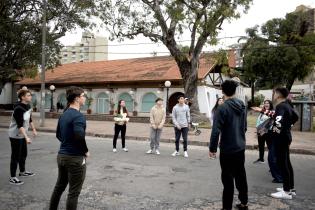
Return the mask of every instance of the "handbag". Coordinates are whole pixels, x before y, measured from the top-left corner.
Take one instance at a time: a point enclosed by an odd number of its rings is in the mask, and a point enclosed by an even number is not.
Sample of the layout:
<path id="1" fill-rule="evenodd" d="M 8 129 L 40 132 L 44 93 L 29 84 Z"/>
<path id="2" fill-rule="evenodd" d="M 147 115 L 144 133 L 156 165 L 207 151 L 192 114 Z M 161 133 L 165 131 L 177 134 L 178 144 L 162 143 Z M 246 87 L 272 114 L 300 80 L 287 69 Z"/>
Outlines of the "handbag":
<path id="1" fill-rule="evenodd" d="M 273 119 L 270 118 L 266 120 L 258 126 L 257 127 L 257 133 L 259 136 L 263 136 L 264 134 L 268 133 L 268 132 L 273 124 Z"/>

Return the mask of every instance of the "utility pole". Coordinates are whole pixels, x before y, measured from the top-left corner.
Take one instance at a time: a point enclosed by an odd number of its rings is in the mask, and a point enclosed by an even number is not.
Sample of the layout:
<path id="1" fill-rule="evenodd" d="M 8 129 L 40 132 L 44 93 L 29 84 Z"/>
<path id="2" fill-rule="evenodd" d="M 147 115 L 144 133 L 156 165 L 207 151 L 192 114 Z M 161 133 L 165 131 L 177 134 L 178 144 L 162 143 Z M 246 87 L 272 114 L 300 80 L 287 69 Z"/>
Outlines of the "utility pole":
<path id="1" fill-rule="evenodd" d="M 40 127 L 44 127 L 45 125 L 45 68 L 46 60 L 45 62 L 46 54 L 46 14 L 46 10 L 47 4 L 46 0 L 43 0 L 42 4 L 43 4 L 42 8 L 43 12 L 42 33 L 42 55 L 41 74 L 41 101 L 40 120 Z"/>

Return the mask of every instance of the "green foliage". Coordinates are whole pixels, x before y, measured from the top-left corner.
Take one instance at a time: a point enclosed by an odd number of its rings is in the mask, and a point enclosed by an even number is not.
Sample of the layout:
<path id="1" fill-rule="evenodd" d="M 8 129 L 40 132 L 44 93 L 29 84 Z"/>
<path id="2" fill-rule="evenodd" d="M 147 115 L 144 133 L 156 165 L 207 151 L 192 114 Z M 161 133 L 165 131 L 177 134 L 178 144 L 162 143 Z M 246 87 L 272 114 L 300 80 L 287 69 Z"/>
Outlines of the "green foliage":
<path id="1" fill-rule="evenodd" d="M 89 110 L 94 100 L 94 98 L 90 96 L 91 97 L 87 96 L 86 97 L 86 104 Z"/>
<path id="2" fill-rule="evenodd" d="M 259 30 L 257 25 L 254 27 L 247 30 L 248 38 L 243 50 L 244 60 L 244 76 L 247 81 L 253 81 L 258 80 L 256 87 L 272 88 L 276 86 L 283 85 L 290 89 L 296 79 L 302 80 L 313 70 L 315 61 L 315 34 L 307 32 L 309 27 L 306 14 L 299 12 L 297 13 L 288 13 L 284 19 L 277 18 L 268 21 L 260 28 L 262 35 L 258 35 Z"/>
<path id="3" fill-rule="evenodd" d="M 0 88 L 6 82 L 25 77 L 36 77 L 38 67 L 41 63 L 42 39 L 42 24 L 43 8 L 42 1 L 28 0 L 19 0 L 15 1 L 7 0 L 0 1 Z M 94 5 L 94 0 L 61 1 L 57 0 L 47 0 L 47 19 L 46 60 L 46 68 L 48 69 L 58 65 L 58 58 L 61 45 L 57 40 L 61 37 L 65 35 L 66 31 L 79 27 L 87 27 L 89 23 L 86 18 L 91 16 Z"/>

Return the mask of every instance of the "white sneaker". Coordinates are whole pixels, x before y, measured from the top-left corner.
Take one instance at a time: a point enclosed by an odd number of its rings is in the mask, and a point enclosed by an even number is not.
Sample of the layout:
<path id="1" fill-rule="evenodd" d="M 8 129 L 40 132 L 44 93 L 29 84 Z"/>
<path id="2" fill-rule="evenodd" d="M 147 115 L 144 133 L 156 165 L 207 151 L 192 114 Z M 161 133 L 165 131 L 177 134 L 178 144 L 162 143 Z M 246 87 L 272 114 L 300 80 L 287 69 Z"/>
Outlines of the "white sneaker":
<path id="1" fill-rule="evenodd" d="M 147 151 L 146 154 L 152 154 L 153 152 L 151 149 Z"/>
<path id="2" fill-rule="evenodd" d="M 276 193 L 272 193 L 271 196 L 271 197 L 279 199 L 292 199 L 292 195 L 291 194 L 284 191 L 280 191 Z"/>
<path id="3" fill-rule="evenodd" d="M 178 156 L 181 154 L 177 151 L 176 151 L 173 153 L 172 154 L 173 157 Z"/>
<path id="4" fill-rule="evenodd" d="M 116 147 L 115 149 L 114 147 L 113 152 L 116 153 L 117 151 Z"/>
<path id="5" fill-rule="evenodd" d="M 186 150 L 184 153 L 184 157 L 187 158 L 188 158 L 188 152 Z"/>
<path id="6" fill-rule="evenodd" d="M 128 149 L 127 148 L 123 148 L 123 151 L 128 152 Z"/>
<path id="7" fill-rule="evenodd" d="M 161 155 L 160 154 L 159 150 L 157 150 L 155 151 L 157 155 Z"/>
<path id="8" fill-rule="evenodd" d="M 295 189 L 291 189 L 289 194 L 294 195 L 292 196 L 296 196 L 296 190 Z M 283 191 L 283 188 L 276 188 L 277 192 L 279 192 Z"/>
<path id="9" fill-rule="evenodd" d="M 11 177 L 9 180 L 9 183 L 15 185 L 20 185 L 24 184 L 24 182 L 19 180 L 19 179 L 15 177 Z"/>

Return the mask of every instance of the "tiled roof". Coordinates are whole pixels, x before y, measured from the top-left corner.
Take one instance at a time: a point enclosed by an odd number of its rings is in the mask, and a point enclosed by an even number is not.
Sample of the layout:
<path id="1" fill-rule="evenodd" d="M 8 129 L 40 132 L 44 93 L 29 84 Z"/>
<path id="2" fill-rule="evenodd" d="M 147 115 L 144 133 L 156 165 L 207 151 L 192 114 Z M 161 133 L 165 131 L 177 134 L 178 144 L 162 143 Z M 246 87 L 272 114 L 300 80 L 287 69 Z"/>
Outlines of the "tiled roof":
<path id="1" fill-rule="evenodd" d="M 176 63 L 173 57 L 167 56 L 157 57 L 142 58 L 118 60 L 114 60 L 93 62 L 89 62 L 66 64 L 56 67 L 55 69 L 46 71 L 45 80 L 46 83 L 61 84 L 80 84 L 84 83 L 88 84 L 99 83 L 140 82 L 151 81 L 180 80 L 182 79 Z M 205 58 L 205 55 L 204 58 L 200 59 L 198 75 L 198 79 L 203 79 L 211 71 L 215 64 L 214 60 L 210 58 Z M 34 79 L 27 78 L 20 81 L 17 84 L 33 85 L 40 84 L 40 76 L 38 76 Z"/>

